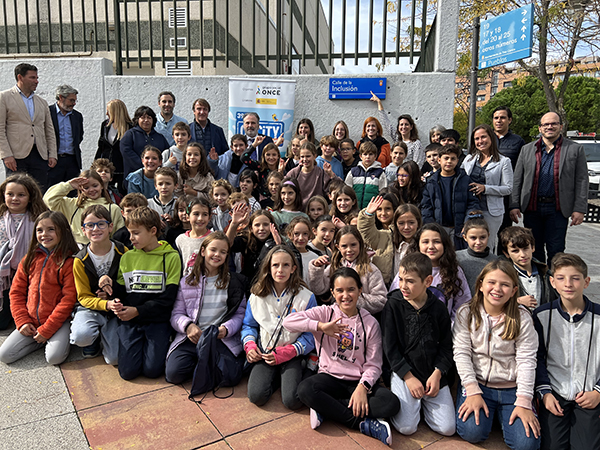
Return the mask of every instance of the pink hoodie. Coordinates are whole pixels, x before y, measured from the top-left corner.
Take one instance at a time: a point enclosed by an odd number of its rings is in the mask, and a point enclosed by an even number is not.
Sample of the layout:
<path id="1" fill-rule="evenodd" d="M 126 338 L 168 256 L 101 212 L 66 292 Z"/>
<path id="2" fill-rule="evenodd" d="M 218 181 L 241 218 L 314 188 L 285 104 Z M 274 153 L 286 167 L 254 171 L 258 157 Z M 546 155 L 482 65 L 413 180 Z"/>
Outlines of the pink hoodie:
<path id="1" fill-rule="evenodd" d="M 283 324 L 286 329 L 292 332 L 312 332 L 315 338 L 315 345 L 319 358 L 319 373 L 326 373 L 337 378 L 345 380 L 358 380 L 362 383 L 366 382 L 373 387 L 381 375 L 382 359 L 382 341 L 380 327 L 375 318 L 367 311 L 361 308 L 355 316 L 349 317 L 339 309 L 338 304 L 314 307 L 308 310 L 289 314 L 284 320 Z M 340 322 L 349 326 L 350 330 L 339 340 L 328 336 L 317 330 L 318 322 L 326 323 L 342 317 Z M 366 336 L 366 352 L 365 349 L 365 334 Z"/>

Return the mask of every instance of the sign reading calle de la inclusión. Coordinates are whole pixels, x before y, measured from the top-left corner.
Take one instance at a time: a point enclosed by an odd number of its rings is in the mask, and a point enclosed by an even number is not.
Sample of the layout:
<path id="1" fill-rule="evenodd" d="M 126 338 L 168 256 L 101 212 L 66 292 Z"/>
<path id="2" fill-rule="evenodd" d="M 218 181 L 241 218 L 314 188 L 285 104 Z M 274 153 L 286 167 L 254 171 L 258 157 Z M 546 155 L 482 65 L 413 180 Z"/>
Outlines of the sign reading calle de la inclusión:
<path id="1" fill-rule="evenodd" d="M 483 69 L 530 57 L 532 53 L 533 25 L 533 5 L 529 4 L 523 7 L 481 22 L 479 49 L 479 61 L 478 68 Z"/>
<path id="2" fill-rule="evenodd" d="M 330 78 L 329 89 L 329 99 L 340 99 L 370 99 L 372 96 L 371 92 L 378 96 L 381 99 L 385 99 L 386 95 L 386 78 Z"/>

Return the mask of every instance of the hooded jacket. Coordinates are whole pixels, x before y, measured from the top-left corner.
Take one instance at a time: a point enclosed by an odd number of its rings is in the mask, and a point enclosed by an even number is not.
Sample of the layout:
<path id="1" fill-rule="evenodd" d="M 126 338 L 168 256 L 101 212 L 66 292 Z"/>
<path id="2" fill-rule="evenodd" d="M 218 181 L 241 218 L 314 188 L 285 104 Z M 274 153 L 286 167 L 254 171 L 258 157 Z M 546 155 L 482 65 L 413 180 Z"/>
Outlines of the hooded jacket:
<path id="1" fill-rule="evenodd" d="M 516 340 L 503 340 L 501 337 L 504 331 L 505 316 L 503 314 L 496 324 L 492 326 L 492 318 L 488 315 L 483 307 L 479 308 L 482 319 L 480 327 L 475 330 L 475 321 L 468 323 L 469 304 L 465 304 L 458 310 L 453 330 L 454 358 L 459 376 L 468 396 L 482 393 L 479 384 L 495 389 L 510 388 L 516 387 L 516 397 L 515 406 L 531 409 L 535 379 L 536 353 L 538 349 L 538 337 L 535 331 L 531 315 L 525 307 L 519 306 L 520 320 L 520 331 Z"/>
<path id="2" fill-rule="evenodd" d="M 138 249 L 134 249 L 127 252 L 121 257 L 117 281 L 114 286 L 115 298 L 121 299 L 123 305 L 137 308 L 139 315 L 131 321 L 140 324 L 169 322 L 172 310 L 177 294 L 181 273 L 181 260 L 178 252 L 171 247 L 166 241 L 159 241 L 159 246 L 155 249 L 148 252 Z"/>
<path id="3" fill-rule="evenodd" d="M 77 206 L 77 198 L 71 198 L 66 196 L 74 189 L 69 182 L 63 182 L 50 187 L 44 195 L 43 199 L 50 210 L 62 212 L 65 216 L 70 225 L 74 237 L 77 243 L 86 245 L 89 241 L 82 230 L 81 221 L 81 217 L 83 213 L 89 206 L 96 205 L 103 205 L 110 213 L 113 225 L 113 232 L 125 226 L 120 207 L 114 204 L 109 204 L 105 198 L 101 197 L 95 200 L 87 199 L 81 207 Z"/>
<path id="4" fill-rule="evenodd" d="M 92 259 L 89 253 L 89 243 L 75 255 L 75 259 L 73 263 L 73 271 L 75 283 L 77 290 L 77 299 L 80 305 L 86 308 L 103 312 L 107 312 L 107 300 L 100 299 L 95 293 L 99 290 L 99 278 Z M 127 249 L 122 243 L 113 241 L 114 245 L 114 256 L 108 275 L 111 279 L 115 280 L 118 274 L 120 259 Z"/>
<path id="5" fill-rule="evenodd" d="M 304 311 L 293 313 L 286 317 L 283 322 L 286 329 L 292 332 L 310 331 L 314 335 L 316 351 L 319 355 L 319 373 L 325 373 L 342 380 L 358 380 L 368 388 L 374 386 L 382 372 L 381 331 L 379 325 L 374 317 L 367 310 L 359 309 L 356 315 L 349 317 L 341 311 L 338 304 L 320 306 Z M 317 330 L 318 323 L 334 321 L 341 318 L 339 323 L 349 325 L 349 330 L 342 335 L 340 339 L 332 338 Z"/>
<path id="6" fill-rule="evenodd" d="M 393 371 L 402 379 L 409 371 L 425 386 L 428 379 L 437 367 L 442 373 L 442 377 L 440 381 L 440 388 L 448 384 L 447 375 L 453 365 L 452 354 L 452 337 L 450 317 L 444 304 L 427 288 L 427 299 L 423 307 L 418 310 L 405 300 L 400 290 L 394 290 L 388 294 L 388 300 L 382 312 L 382 324 L 383 346 L 384 351 Z"/>
<path id="7" fill-rule="evenodd" d="M 379 269 L 373 264 L 369 262 L 370 270 L 366 274 L 360 277 L 363 285 L 362 293 L 358 300 L 358 308 L 364 308 L 372 314 L 379 313 L 383 308 L 387 300 L 387 289 L 382 275 Z M 329 287 L 331 271 L 331 266 L 316 267 L 312 262 L 308 266 L 308 284 L 310 288 L 316 295 L 320 295 L 329 291 Z M 344 261 L 342 265 L 352 268 L 356 270 L 356 264 Z"/>
<path id="8" fill-rule="evenodd" d="M 167 356 L 187 338 L 185 330 L 188 325 L 196 322 L 203 305 L 205 282 L 206 277 L 202 275 L 197 286 L 190 286 L 183 277 L 180 282 L 180 286 L 170 319 L 171 325 L 177 333 L 169 349 Z M 227 310 L 222 323 L 214 325 L 223 326 L 227 329 L 227 336 L 221 340 L 236 357 L 242 352 L 241 336 L 240 332 L 246 307 L 245 291 L 248 283 L 246 277 L 237 273 L 230 273 L 230 278 L 227 288 Z"/>
<path id="9" fill-rule="evenodd" d="M 380 162 L 376 161 L 366 169 L 361 160 L 357 166 L 352 168 L 346 177 L 345 183 L 353 188 L 356 193 L 358 201 L 358 205 L 360 209 L 365 208 L 369 203 L 371 199 L 379 194 L 381 190 L 387 187 L 387 178 Z"/>
<path id="10" fill-rule="evenodd" d="M 10 306 L 17 330 L 29 322 L 37 328 L 38 333 L 47 339 L 51 338 L 70 317 L 75 305 L 77 296 L 73 274 L 73 257 L 68 257 L 60 269 L 56 262 L 53 253 L 38 245 L 29 268 L 29 277 L 25 274 L 22 260 L 19 265 L 11 286 L 10 295 Z"/>

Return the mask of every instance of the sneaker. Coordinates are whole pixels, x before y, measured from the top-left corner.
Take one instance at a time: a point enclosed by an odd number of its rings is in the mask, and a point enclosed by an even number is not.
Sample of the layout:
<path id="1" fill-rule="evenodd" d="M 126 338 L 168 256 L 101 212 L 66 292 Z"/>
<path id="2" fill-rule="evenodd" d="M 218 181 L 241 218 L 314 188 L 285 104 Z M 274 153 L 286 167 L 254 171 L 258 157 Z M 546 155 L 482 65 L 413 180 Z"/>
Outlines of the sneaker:
<path id="1" fill-rule="evenodd" d="M 94 343 L 88 346 L 82 348 L 82 352 L 83 358 L 88 359 L 94 358 L 100 355 L 102 350 L 101 345 L 101 341 L 98 337 Z"/>
<path id="2" fill-rule="evenodd" d="M 322 416 L 316 411 L 315 410 L 311 408 L 310 411 L 310 423 L 312 430 L 316 429 L 322 424 L 323 420 Z"/>
<path id="3" fill-rule="evenodd" d="M 375 419 L 367 418 L 362 422 L 360 424 L 360 429 L 361 433 L 374 438 L 378 439 L 385 444 L 391 446 L 392 442 L 392 438 L 391 431 L 390 427 L 388 423 L 382 419 Z"/>

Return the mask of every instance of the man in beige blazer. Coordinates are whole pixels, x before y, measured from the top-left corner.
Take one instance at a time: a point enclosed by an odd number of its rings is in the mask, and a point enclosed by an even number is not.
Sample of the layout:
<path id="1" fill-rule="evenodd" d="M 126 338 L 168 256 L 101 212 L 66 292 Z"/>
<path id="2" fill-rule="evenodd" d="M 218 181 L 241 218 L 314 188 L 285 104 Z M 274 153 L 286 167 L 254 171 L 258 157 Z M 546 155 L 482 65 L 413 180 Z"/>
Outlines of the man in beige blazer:
<path id="1" fill-rule="evenodd" d="M 25 63 L 21 63 L 15 67 L 16 86 L 8 90 L 0 92 L 0 154 L 5 166 L 7 176 L 15 172 L 26 172 L 36 179 L 44 192 L 47 187 L 48 168 L 54 167 L 57 162 L 56 138 L 48 105 L 46 101 L 34 94 L 38 84 L 38 72 L 35 66 Z"/>

